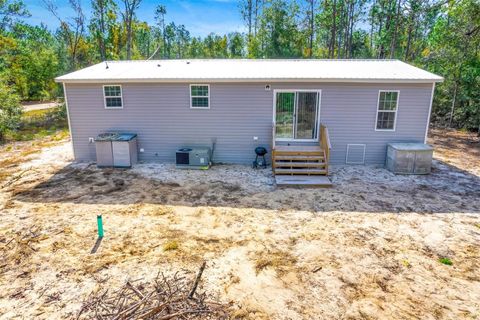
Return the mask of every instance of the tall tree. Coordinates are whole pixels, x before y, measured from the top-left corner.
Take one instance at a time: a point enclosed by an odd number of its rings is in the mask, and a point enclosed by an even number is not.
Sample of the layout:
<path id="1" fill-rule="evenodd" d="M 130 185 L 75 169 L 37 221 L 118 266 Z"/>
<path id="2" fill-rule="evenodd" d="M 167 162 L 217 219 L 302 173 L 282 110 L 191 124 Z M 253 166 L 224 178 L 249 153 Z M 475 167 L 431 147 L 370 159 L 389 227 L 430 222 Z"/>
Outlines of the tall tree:
<path id="1" fill-rule="evenodd" d="M 136 44 L 133 56 L 134 59 L 138 57 L 142 59 L 147 59 L 151 57 L 152 45 L 154 44 L 153 37 L 154 35 L 152 31 L 152 27 L 146 22 L 136 22 L 133 27 L 134 33 L 134 39 Z"/>
<path id="2" fill-rule="evenodd" d="M 140 7 L 141 0 L 122 0 L 124 6 L 124 10 L 122 13 L 122 15 L 126 31 L 126 58 L 129 60 L 132 56 L 132 29 L 133 21 L 135 18 L 136 10 Z"/>
<path id="3" fill-rule="evenodd" d="M 176 38 L 177 54 L 177 58 L 184 58 L 187 52 L 188 48 L 188 44 L 190 40 L 190 33 L 186 28 L 184 24 L 177 26 L 176 31 Z"/>
<path id="4" fill-rule="evenodd" d="M 313 54 L 313 45 L 315 34 L 315 7 L 316 1 L 314 0 L 307 0 L 306 20 L 308 41 L 308 46 L 306 54 L 307 57 L 311 58 Z"/>
<path id="5" fill-rule="evenodd" d="M 21 0 L 12 0 L 14 1 L 6 0 L 0 0 L 0 32 L 6 31 L 6 28 L 11 27 L 16 21 L 19 18 L 29 17 L 30 15 L 29 11 L 26 8 L 25 3 Z"/>
<path id="6" fill-rule="evenodd" d="M 263 9 L 260 21 L 259 36 L 263 38 L 264 46 L 262 49 L 262 56 L 269 57 L 298 57 L 302 56 L 301 38 L 300 31 L 297 27 L 299 22 L 297 19 L 299 12 L 299 8 L 296 1 L 277 0 L 271 0 Z"/>
<path id="7" fill-rule="evenodd" d="M 336 41 L 336 37 L 337 17 L 337 0 L 333 0 L 332 11 L 332 23 L 330 40 L 329 53 L 329 58 L 334 58 L 335 53 Z"/>
<path id="8" fill-rule="evenodd" d="M 424 51 L 425 59 L 432 71 L 445 75 L 446 79 L 445 83 L 438 88 L 438 93 L 435 97 L 434 112 L 436 118 L 442 119 L 450 125 L 460 126 L 480 130 L 480 93 L 478 89 L 480 85 L 480 3 L 475 0 L 465 0 L 458 3 L 451 2 L 442 8 L 442 13 L 436 21 L 432 31 L 429 35 L 429 49 Z"/>
<path id="9" fill-rule="evenodd" d="M 76 69 L 77 65 L 78 50 L 85 31 L 85 17 L 79 0 L 69 0 L 70 6 L 74 13 L 74 17 L 66 19 L 59 15 L 57 5 L 51 0 L 43 0 L 47 8 L 52 14 L 53 16 L 57 18 L 60 23 L 60 35 L 64 40 L 67 46 L 70 59 L 70 66 L 72 70 Z"/>
<path id="10" fill-rule="evenodd" d="M 163 5 L 158 5 L 155 10 L 155 20 L 161 32 L 162 41 L 163 53 L 163 58 L 167 57 L 166 56 L 166 44 L 165 23 L 165 16 L 167 12 L 166 7 Z"/>
<path id="11" fill-rule="evenodd" d="M 245 44 L 244 38 L 242 34 L 238 32 L 233 32 L 228 35 L 228 50 L 229 52 L 228 57 L 233 58 L 240 58 L 244 56 L 244 52 Z"/>
<path id="12" fill-rule="evenodd" d="M 91 35 L 96 39 L 98 46 L 98 50 L 102 61 L 107 60 L 107 44 L 109 33 L 113 24 L 115 23 L 116 19 L 116 12 L 117 8 L 116 3 L 112 0 L 91 0 L 92 10 L 92 17 L 90 21 L 89 28 Z"/>
<path id="13" fill-rule="evenodd" d="M 250 37 L 253 35 L 252 31 L 254 27 L 254 20 L 253 22 L 254 14 L 254 0 L 243 0 L 240 4 L 240 9 L 242 17 L 247 26 L 248 32 L 248 37 Z"/>
<path id="14" fill-rule="evenodd" d="M 252 47 L 254 43 L 257 31 L 258 25 L 257 18 L 258 20 L 258 1 L 254 0 L 242 0 L 239 5 L 241 15 L 247 27 L 247 43 L 248 47 Z"/>

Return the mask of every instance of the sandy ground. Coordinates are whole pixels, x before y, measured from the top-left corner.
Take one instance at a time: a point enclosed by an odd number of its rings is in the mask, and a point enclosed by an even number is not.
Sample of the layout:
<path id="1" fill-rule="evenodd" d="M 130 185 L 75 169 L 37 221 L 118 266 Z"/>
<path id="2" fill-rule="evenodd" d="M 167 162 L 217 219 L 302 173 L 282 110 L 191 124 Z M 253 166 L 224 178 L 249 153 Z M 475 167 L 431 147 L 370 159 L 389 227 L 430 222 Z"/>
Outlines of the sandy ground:
<path id="1" fill-rule="evenodd" d="M 445 130 L 433 129 L 430 134 L 429 141 L 435 148 L 435 158 L 441 161 L 466 171 L 480 177 L 480 139 L 476 133 L 469 133 L 452 130 Z"/>
<path id="2" fill-rule="evenodd" d="M 11 148 L 1 148 L 0 161 L 4 175 L 0 177 L 0 319 L 54 319 L 75 318 L 83 302 L 90 293 L 109 288 L 116 289 L 128 279 L 152 279 L 160 271 L 167 273 L 183 270 L 192 276 L 204 259 L 207 263 L 200 290 L 207 291 L 216 299 L 231 306 L 232 319 L 480 319 L 480 206 L 479 143 L 476 137 L 456 132 L 434 131 L 435 160 L 432 174 L 427 176 L 396 176 L 382 168 L 367 166 L 333 166 L 331 176 L 335 187 L 328 189 L 276 188 L 270 170 L 254 170 L 245 166 L 217 166 L 208 171 L 175 170 L 171 164 L 141 163 L 131 170 L 97 169 L 93 164 L 71 164 L 71 145 L 67 142 L 46 142 L 39 144 L 19 144 Z M 96 241 L 96 214 L 102 214 L 105 222 L 105 237 L 94 255 L 90 253 Z"/>

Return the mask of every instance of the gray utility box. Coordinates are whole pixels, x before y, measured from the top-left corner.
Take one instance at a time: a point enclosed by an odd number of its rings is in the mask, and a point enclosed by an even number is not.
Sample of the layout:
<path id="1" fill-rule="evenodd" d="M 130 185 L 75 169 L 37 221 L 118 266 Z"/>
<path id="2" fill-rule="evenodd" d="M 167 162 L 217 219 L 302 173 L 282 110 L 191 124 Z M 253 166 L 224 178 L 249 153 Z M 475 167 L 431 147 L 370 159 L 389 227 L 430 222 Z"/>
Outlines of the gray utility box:
<path id="1" fill-rule="evenodd" d="M 387 156 L 386 165 L 387 169 L 396 174 L 428 174 L 431 172 L 431 168 L 433 149 L 430 145 L 419 143 L 390 143 L 387 147 Z"/>
<path id="2" fill-rule="evenodd" d="M 126 168 L 130 167 L 137 162 L 137 135 L 129 133 L 104 133 L 97 136 L 95 140 L 97 161 L 97 167 L 121 167 Z"/>

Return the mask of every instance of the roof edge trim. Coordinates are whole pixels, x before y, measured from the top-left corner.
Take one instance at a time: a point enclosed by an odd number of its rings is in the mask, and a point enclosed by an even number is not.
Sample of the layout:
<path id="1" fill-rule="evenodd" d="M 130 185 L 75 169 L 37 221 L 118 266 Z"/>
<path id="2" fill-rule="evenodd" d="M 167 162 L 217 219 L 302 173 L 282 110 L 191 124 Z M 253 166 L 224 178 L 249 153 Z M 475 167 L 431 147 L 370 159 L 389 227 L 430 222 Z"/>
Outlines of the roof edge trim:
<path id="1" fill-rule="evenodd" d="M 283 82 L 312 83 L 393 83 L 436 83 L 443 82 L 445 78 L 429 79 L 370 79 L 366 78 L 362 79 L 343 79 L 335 78 L 327 79 L 329 78 L 320 79 L 316 78 L 310 79 L 302 79 L 296 78 L 288 79 L 262 78 L 240 79 L 222 79 L 196 78 L 162 79 L 67 79 L 55 78 L 55 82 L 60 83 L 94 84 L 97 83 L 101 84 L 108 83 L 188 83 L 195 82 L 220 83 L 240 83 L 263 82 Z"/>

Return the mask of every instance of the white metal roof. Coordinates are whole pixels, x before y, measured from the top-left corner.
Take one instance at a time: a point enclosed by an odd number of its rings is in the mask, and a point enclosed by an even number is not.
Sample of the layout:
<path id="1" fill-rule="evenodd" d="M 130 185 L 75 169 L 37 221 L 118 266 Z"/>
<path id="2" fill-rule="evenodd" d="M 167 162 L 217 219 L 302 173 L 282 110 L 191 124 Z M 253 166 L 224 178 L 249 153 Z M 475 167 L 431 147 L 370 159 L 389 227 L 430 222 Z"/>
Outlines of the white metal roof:
<path id="1" fill-rule="evenodd" d="M 104 62 L 55 78 L 56 82 L 80 82 L 175 82 L 250 82 L 254 81 L 343 82 L 441 82 L 444 78 L 397 60 L 331 60 L 299 59 L 295 60 L 281 59 L 272 60 L 262 59 L 193 59 L 189 60 L 150 60 L 112 61 Z"/>

